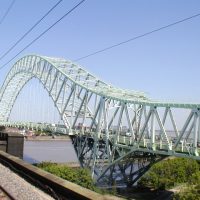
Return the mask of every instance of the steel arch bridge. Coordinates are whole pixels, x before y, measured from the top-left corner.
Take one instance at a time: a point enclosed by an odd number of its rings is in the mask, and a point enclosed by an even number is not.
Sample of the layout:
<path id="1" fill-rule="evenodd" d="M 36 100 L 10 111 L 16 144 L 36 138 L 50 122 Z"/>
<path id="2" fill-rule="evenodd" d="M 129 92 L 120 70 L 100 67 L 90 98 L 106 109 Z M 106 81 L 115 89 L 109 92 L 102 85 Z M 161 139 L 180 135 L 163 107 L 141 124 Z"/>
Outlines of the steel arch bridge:
<path id="1" fill-rule="evenodd" d="M 45 126 L 27 123 L 17 122 L 10 122 L 9 117 L 14 104 L 21 90 L 26 83 L 33 78 L 37 78 L 48 92 L 54 103 L 62 119 L 65 126 L 64 132 L 70 135 L 81 166 L 90 168 L 93 176 L 98 183 L 111 184 L 121 182 L 131 186 L 134 183 L 150 168 L 152 164 L 168 156 L 186 157 L 194 159 L 200 160 L 199 152 L 200 136 L 200 104 L 187 104 L 163 102 L 156 101 L 149 99 L 143 92 L 125 90 L 109 85 L 95 77 L 80 66 L 68 60 L 35 55 L 27 55 L 16 62 L 11 69 L 6 78 L 0 90 L 0 125 L 11 126 L 17 125 L 29 128 L 35 126 Z M 187 115 L 185 121 L 182 121 L 181 128 L 178 128 L 176 119 L 174 112 L 184 111 Z M 167 127 L 169 124 L 172 129 L 168 131 Z"/>

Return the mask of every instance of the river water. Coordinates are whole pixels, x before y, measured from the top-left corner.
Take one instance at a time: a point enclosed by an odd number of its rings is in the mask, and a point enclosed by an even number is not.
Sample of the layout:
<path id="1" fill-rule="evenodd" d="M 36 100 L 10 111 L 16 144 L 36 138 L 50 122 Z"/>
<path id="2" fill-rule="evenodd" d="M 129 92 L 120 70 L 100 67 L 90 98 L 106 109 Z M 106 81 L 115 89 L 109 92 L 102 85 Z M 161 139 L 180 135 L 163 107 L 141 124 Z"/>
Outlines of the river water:
<path id="1" fill-rule="evenodd" d="M 59 163 L 74 162 L 78 162 L 77 157 L 72 144 L 70 140 L 54 141 L 24 141 L 24 153 L 23 160 L 32 164 L 33 163 L 38 163 L 44 161 L 49 161 Z"/>

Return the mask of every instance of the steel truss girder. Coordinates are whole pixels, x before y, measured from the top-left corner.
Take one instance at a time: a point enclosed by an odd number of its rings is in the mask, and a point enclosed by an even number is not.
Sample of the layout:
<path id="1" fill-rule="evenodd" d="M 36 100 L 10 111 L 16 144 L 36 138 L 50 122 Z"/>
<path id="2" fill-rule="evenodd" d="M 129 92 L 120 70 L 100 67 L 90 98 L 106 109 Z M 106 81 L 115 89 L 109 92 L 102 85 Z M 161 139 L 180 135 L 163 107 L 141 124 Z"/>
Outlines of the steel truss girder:
<path id="1" fill-rule="evenodd" d="M 127 155 L 123 157 L 121 157 L 115 161 L 110 165 L 107 166 L 103 173 L 99 176 L 97 180 L 97 184 L 101 185 L 102 184 L 106 184 L 111 186 L 116 185 L 127 185 L 125 186 L 130 187 L 134 184 L 149 170 L 152 165 L 161 160 L 165 158 L 167 156 L 162 156 L 154 154 L 141 152 L 137 151 L 133 151 L 135 152 L 127 153 Z"/>
<path id="2" fill-rule="evenodd" d="M 79 136 L 71 136 L 81 166 L 84 167 L 90 168 L 95 179 L 99 186 L 111 185 L 109 186 L 124 184 L 129 187 L 136 183 L 139 178 L 155 163 L 165 158 L 165 155 L 158 155 L 151 153 L 139 151 L 135 150 L 136 151 L 128 151 L 122 156 L 116 151 L 111 158 L 107 150 L 107 146 L 105 140 L 100 140 L 95 144 L 96 141 L 91 137 Z M 110 149 L 112 149 L 112 142 L 109 143 Z M 117 150 L 120 151 L 124 151 L 121 148 Z M 108 162 L 110 158 L 113 162 Z"/>

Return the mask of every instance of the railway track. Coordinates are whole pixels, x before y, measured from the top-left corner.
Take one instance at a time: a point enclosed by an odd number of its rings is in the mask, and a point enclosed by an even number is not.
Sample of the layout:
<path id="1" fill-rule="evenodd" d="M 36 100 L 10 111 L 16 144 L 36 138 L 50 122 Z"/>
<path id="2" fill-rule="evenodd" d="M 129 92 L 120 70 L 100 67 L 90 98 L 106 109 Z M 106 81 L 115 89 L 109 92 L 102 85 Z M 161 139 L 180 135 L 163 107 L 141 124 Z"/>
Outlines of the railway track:
<path id="1" fill-rule="evenodd" d="M 17 198 L 16 198 L 12 195 L 8 192 L 10 191 L 8 191 L 3 187 L 0 185 L 0 200 L 17 200 Z"/>

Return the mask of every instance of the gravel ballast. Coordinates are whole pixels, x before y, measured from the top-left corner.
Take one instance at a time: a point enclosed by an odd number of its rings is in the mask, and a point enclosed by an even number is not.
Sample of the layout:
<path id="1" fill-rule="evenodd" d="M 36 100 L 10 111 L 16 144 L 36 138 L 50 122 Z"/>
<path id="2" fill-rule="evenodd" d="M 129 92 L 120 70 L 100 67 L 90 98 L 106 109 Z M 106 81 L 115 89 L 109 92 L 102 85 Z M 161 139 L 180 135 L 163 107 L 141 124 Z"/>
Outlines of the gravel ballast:
<path id="1" fill-rule="evenodd" d="M 13 172 L 8 168 L 7 168 L 1 164 L 0 165 L 0 185 L 4 188 L 13 196 L 17 199 L 20 200 L 51 200 L 55 199 L 51 197 L 42 191 L 37 188 L 33 186 L 22 178 Z"/>

